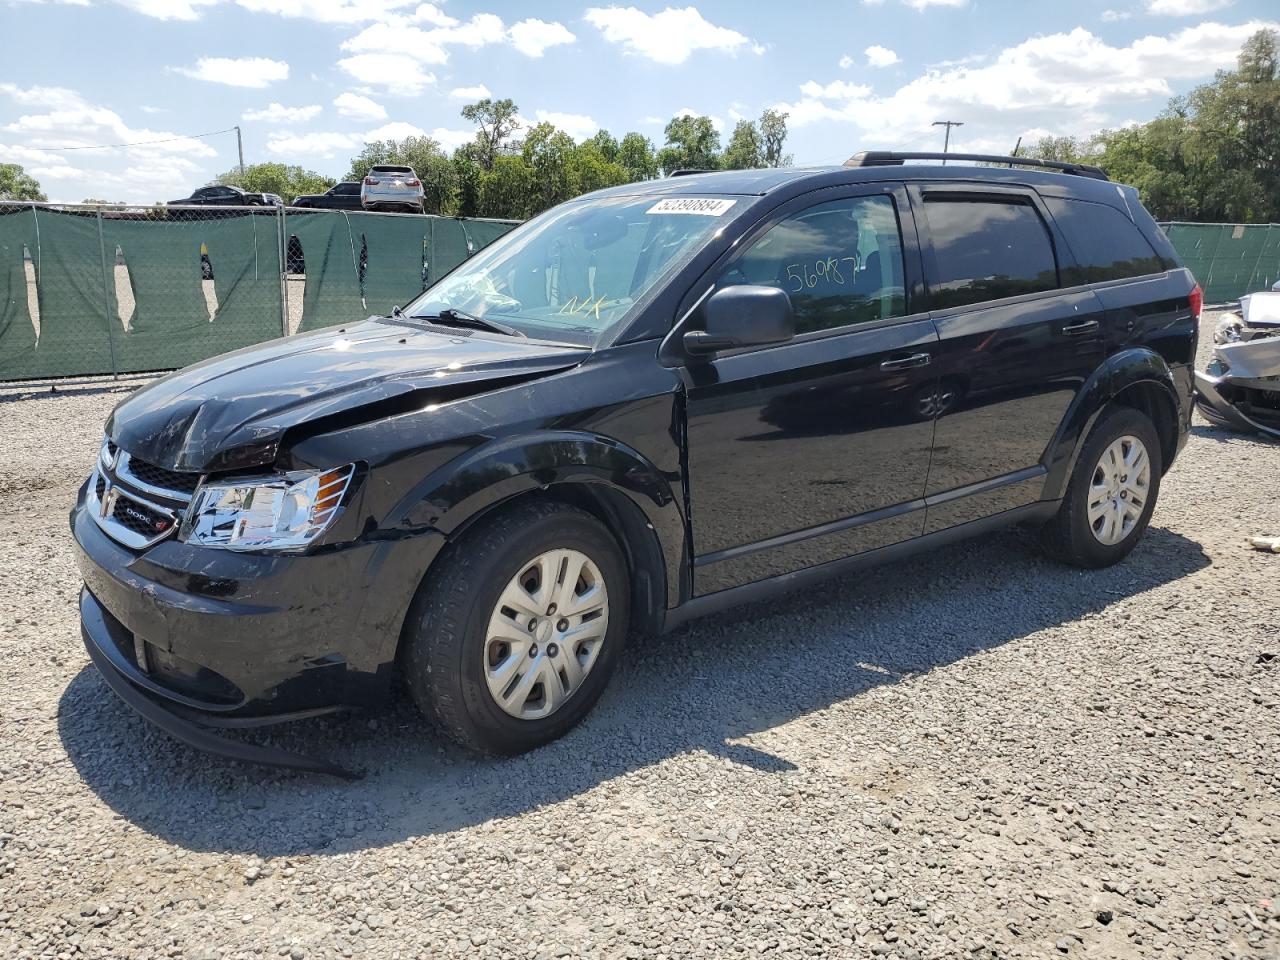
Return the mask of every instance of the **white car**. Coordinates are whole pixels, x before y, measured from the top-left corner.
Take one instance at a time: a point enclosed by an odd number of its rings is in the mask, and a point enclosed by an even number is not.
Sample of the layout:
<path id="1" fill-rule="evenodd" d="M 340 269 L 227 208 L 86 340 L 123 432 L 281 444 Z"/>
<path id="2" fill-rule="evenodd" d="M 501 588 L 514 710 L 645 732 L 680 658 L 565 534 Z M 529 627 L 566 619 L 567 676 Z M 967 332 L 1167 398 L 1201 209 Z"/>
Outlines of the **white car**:
<path id="1" fill-rule="evenodd" d="M 363 179 L 361 187 L 361 205 L 366 210 L 396 210 L 419 213 L 423 211 L 424 190 L 421 182 L 411 167 L 398 165 L 374 165 Z"/>

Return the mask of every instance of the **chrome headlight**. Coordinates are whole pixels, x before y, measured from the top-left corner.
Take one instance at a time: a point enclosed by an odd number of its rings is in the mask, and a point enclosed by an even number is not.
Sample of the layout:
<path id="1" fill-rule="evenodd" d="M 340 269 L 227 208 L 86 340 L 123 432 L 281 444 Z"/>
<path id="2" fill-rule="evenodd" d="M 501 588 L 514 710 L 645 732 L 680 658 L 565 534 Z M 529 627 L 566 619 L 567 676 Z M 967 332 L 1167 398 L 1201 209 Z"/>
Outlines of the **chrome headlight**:
<path id="1" fill-rule="evenodd" d="M 285 550 L 305 548 L 337 518 L 354 472 L 354 464 L 326 471 L 296 472 L 265 478 L 206 482 L 196 491 L 182 524 L 180 538 L 192 544 L 236 550 Z"/>

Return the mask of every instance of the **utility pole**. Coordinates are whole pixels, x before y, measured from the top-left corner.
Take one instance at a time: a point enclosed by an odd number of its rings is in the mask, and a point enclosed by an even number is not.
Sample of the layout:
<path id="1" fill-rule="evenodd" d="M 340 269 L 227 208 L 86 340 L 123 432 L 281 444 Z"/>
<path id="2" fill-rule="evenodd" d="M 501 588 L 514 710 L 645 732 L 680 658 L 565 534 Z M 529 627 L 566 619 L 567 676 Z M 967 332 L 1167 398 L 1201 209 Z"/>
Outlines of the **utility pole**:
<path id="1" fill-rule="evenodd" d="M 944 142 L 944 155 L 948 152 L 949 148 L 949 140 L 951 128 L 954 127 L 964 126 L 963 122 L 947 120 L 945 121 L 936 121 L 931 125 L 936 126 L 941 125 L 946 127 Z M 942 164 L 946 165 L 945 155 Z"/>
<path id="2" fill-rule="evenodd" d="M 245 175 L 245 169 L 243 148 L 241 132 L 241 129 L 238 125 L 234 128 L 236 133 L 238 150 L 240 175 L 242 179 Z"/>

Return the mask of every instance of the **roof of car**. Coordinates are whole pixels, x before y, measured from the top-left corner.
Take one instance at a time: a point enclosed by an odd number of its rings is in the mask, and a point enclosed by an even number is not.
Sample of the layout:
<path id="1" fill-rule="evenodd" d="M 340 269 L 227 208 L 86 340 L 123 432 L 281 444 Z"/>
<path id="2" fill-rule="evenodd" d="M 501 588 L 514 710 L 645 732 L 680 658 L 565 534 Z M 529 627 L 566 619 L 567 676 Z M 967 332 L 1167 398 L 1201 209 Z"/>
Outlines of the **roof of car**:
<path id="1" fill-rule="evenodd" d="M 909 163 L 905 164 L 856 167 L 836 166 L 771 168 L 684 174 L 652 180 L 635 182 L 590 193 L 586 197 L 719 194 L 761 196 L 779 191 L 795 193 L 832 186 L 864 182 L 931 180 L 975 181 L 1008 185 L 1025 185 L 1055 193 L 1114 203 L 1117 199 L 1117 184 L 1082 176 L 1033 169 L 955 164 L 944 166 L 933 163 Z"/>

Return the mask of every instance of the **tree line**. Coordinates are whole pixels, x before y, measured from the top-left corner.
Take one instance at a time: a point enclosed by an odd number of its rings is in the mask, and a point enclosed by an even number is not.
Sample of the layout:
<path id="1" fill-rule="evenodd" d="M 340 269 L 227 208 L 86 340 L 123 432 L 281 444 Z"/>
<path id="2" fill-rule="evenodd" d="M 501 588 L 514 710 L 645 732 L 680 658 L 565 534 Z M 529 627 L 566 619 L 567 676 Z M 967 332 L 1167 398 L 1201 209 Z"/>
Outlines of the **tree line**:
<path id="1" fill-rule="evenodd" d="M 620 140 L 604 129 L 578 143 L 564 131 L 545 121 L 522 130 L 516 104 L 510 99 L 487 98 L 463 107 L 461 115 L 476 126 L 475 138 L 448 154 L 436 140 L 425 136 L 368 143 L 350 162 L 346 180 L 361 180 L 375 164 L 411 165 L 423 183 L 425 212 L 445 215 L 524 219 L 571 198 L 593 190 L 658 177 L 682 169 L 743 169 L 787 165 L 792 159 L 784 153 L 787 114 L 766 109 L 758 121 L 739 119 L 724 149 L 711 118 L 704 116 L 676 116 L 665 126 L 665 142 L 660 148 L 639 132 L 627 132 Z M 289 199 L 299 194 L 323 192 L 335 183 L 332 179 L 300 167 L 281 164 L 255 164 L 242 177 L 237 169 L 226 172 L 214 182 L 238 185 L 247 190 L 277 193 Z"/>
<path id="2" fill-rule="evenodd" d="M 1041 140 L 1025 154 L 1043 159 L 1091 163 L 1104 167 L 1112 180 L 1136 186 L 1143 203 L 1157 219 L 1199 222 L 1280 223 L 1280 32 L 1260 29 L 1243 44 L 1235 70 L 1219 71 L 1212 81 L 1170 100 L 1164 112 L 1149 122 L 1115 130 L 1103 130 L 1089 138 L 1049 137 Z"/>

